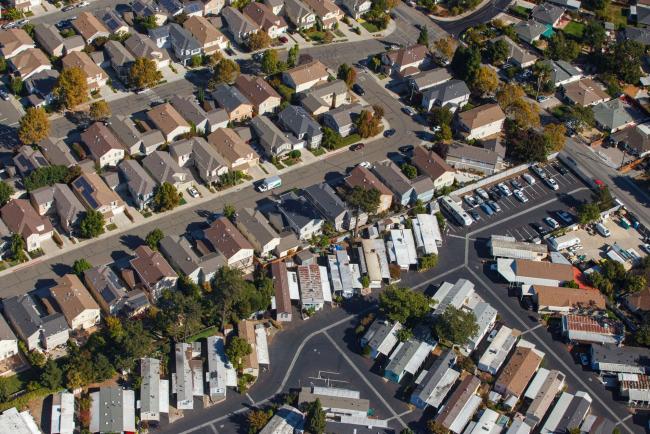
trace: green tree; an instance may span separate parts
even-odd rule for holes
[[[599,207],[601,211],[605,211],[611,209],[614,205],[614,200],[608,187],[605,186],[596,190],[595,198],[595,202],[598,203]]]
[[[173,209],[180,204],[181,196],[174,185],[167,182],[165,182],[157,188],[153,198],[153,204],[156,211],[161,212],[167,211]]]
[[[420,30],[420,32],[418,37],[417,44],[423,45],[428,47],[429,43],[429,39],[428,28],[427,26],[423,26]]]
[[[321,144],[321,146],[327,149],[332,150],[337,149],[341,146],[342,142],[342,138],[339,133],[335,131],[328,127],[323,127],[323,138]]]
[[[421,256],[419,259],[419,270],[422,271],[426,271],[428,270],[436,267],[438,263],[438,256],[435,254],[428,254]]]
[[[407,288],[398,287],[394,285],[389,285],[379,296],[379,305],[381,310],[390,320],[399,322],[406,325],[416,323],[424,317],[430,310],[430,300],[423,294]]]
[[[432,419],[427,422],[427,429],[430,434],[449,434],[450,432],[449,430],[445,428],[442,424],[438,422],[433,419]]]
[[[570,281],[564,282],[562,285],[562,287],[577,289],[579,288],[579,284],[576,281],[572,280]]]
[[[144,89],[156,86],[162,79],[162,73],[158,70],[156,62],[154,60],[142,57],[140,57],[135,59],[135,60],[129,71],[129,77],[128,77],[130,86],[135,89]]]
[[[278,66],[279,60],[277,50],[273,49],[267,49],[263,54],[261,60],[261,68],[264,73],[268,75],[275,74],[278,70]]]
[[[272,41],[270,37],[267,32],[261,30],[249,36],[248,41],[248,46],[251,51],[255,51],[260,50],[266,48],[270,46]]]
[[[296,66],[299,58],[299,48],[298,44],[294,44],[288,51],[287,64],[287,66],[291,68]]]
[[[54,391],[58,390],[62,386],[63,380],[63,372],[56,361],[52,359],[48,359],[42,372],[40,378],[40,382],[42,386],[49,390]]]
[[[630,274],[626,279],[626,284],[625,288],[627,293],[637,293],[643,290],[647,287],[647,281],[646,277],[642,275]]]
[[[21,235],[13,233],[11,237],[10,248],[13,260],[22,263],[28,260],[25,250],[26,246],[25,247],[25,242]]]
[[[164,233],[161,229],[157,228],[148,233],[145,238],[145,243],[154,251],[158,250],[160,242],[164,237]]]
[[[10,380],[6,377],[0,377],[0,402],[4,403],[5,402],[11,397],[12,391],[12,387],[10,384]]]
[[[349,89],[355,84],[357,75],[355,69],[344,63],[339,66],[337,77],[345,82]]]
[[[346,197],[348,204],[354,208],[369,214],[374,214],[377,212],[380,202],[380,192],[374,188],[367,189],[360,186],[355,186]]]
[[[85,103],[89,98],[87,78],[84,71],[81,68],[75,67],[65,68],[58,77],[56,85],[54,89],[54,93],[63,106],[68,109],[73,109],[79,105]]]
[[[650,325],[646,320],[637,330],[634,336],[636,343],[643,346],[650,347]]]
[[[377,135],[381,130],[381,124],[380,120],[375,117],[371,111],[367,110],[362,110],[359,115],[357,122],[357,130],[361,138],[368,138]]]
[[[474,313],[470,311],[465,311],[458,309],[453,306],[448,306],[442,314],[437,317],[434,326],[434,331],[439,339],[447,341],[457,345],[463,345],[473,336],[478,332],[478,326]]]
[[[589,203],[584,203],[579,206],[577,211],[578,223],[582,225],[586,225],[592,223],[600,218],[600,209],[596,203],[591,202]]]
[[[449,36],[440,38],[433,43],[434,47],[438,52],[443,61],[446,62],[452,59],[454,55],[456,50],[457,44],[456,40],[450,35]]]
[[[611,72],[617,75],[620,80],[633,85],[637,84],[642,74],[641,65],[645,51],[645,47],[638,42],[631,40],[623,40],[610,49],[606,59],[607,69]]]
[[[273,415],[273,411],[270,409],[266,410],[256,409],[248,412],[247,416],[248,430],[249,434],[256,434],[260,432],[269,422]]]
[[[21,96],[24,90],[24,82],[18,77],[14,77],[11,81],[10,86],[12,93],[17,96]]]
[[[81,235],[85,238],[94,238],[104,233],[105,220],[103,215],[101,212],[94,210],[88,210],[85,215],[80,224],[80,231]]]
[[[63,166],[47,166],[38,168],[30,173],[24,180],[24,185],[27,191],[30,192],[44,186],[51,186],[57,183],[67,183],[73,179],[78,175],[77,169],[73,170]]]
[[[223,208],[223,215],[227,218],[232,221],[234,218],[236,214],[236,209],[233,205],[229,204],[225,204]]]
[[[581,48],[579,44],[573,40],[565,38],[564,32],[558,31],[550,38],[547,51],[550,58],[554,60],[563,60],[569,62],[573,61],[579,54]]]
[[[435,213],[437,221],[437,222],[439,226],[440,230],[444,232],[447,226],[447,223],[444,217],[440,211],[439,211]]]
[[[91,103],[89,113],[92,120],[98,121],[106,119],[111,116],[111,110],[109,104],[104,100],[99,100]]]
[[[2,73],[2,74],[6,73],[8,68],[7,65],[6,59],[4,57],[0,56],[0,73]]]
[[[48,137],[50,125],[49,124],[49,120],[44,109],[39,107],[29,107],[24,115],[21,119],[19,124],[18,137],[23,144],[31,145],[35,144]]]
[[[308,404],[308,410],[306,416],[306,420],[305,427],[307,431],[313,434],[323,434],[326,428],[326,422],[325,413],[322,407],[320,400],[318,398],[313,402]]]
[[[582,42],[593,52],[600,52],[607,37],[605,28],[599,21],[592,19],[586,23],[582,38]]]
[[[522,100],[525,96],[525,92],[522,87],[514,83],[504,83],[499,89],[496,94],[496,98],[499,105],[506,114],[511,114],[512,109],[516,101]]]
[[[142,17],[136,17],[136,23],[140,26],[145,30],[147,30],[154,29],[158,27],[158,25],[156,21],[156,17],[153,15],[148,15],[150,16]]]
[[[250,344],[244,339],[238,336],[235,336],[229,341],[225,351],[227,357],[230,362],[236,370],[241,371],[243,367],[243,358],[247,356],[252,353],[252,348]]]
[[[510,55],[510,47],[506,41],[502,39],[497,39],[499,40],[489,42],[487,46],[486,53],[488,59],[491,64],[496,65],[500,65],[506,62]]]
[[[222,59],[214,68],[213,77],[211,81],[213,84],[226,83],[231,83],[235,81],[240,72],[240,68],[238,64],[234,61],[229,59]]]
[[[577,131],[581,131],[585,127],[590,127],[595,125],[594,113],[591,106],[572,105],[564,112],[563,117],[564,119],[573,123]]]
[[[537,82],[536,98],[538,97],[542,86],[549,82],[551,76],[552,70],[551,66],[546,62],[537,62],[533,67],[533,74]]]
[[[544,130],[543,134],[548,144],[549,150],[552,152],[560,152],[564,147],[566,140],[566,128],[563,124],[559,123],[549,123],[544,126]]]
[[[416,167],[407,163],[403,163],[405,164],[402,164],[401,169],[405,176],[409,179],[413,179],[417,177],[418,176],[418,172]]]
[[[399,342],[405,342],[407,341],[413,337],[413,333],[410,329],[406,328],[401,328],[396,334],[396,336]]]
[[[466,82],[471,83],[473,82],[481,65],[481,58],[479,50],[475,48],[460,45],[456,50],[450,65],[453,72],[456,77]]]
[[[81,258],[76,260],[75,260],[72,267],[74,272],[77,276],[82,277],[84,272],[92,268],[92,264],[86,259],[85,258]]]
[[[516,123],[511,123],[506,130],[507,144],[507,150],[510,156],[522,162],[541,162],[546,160],[548,153],[548,144],[546,138],[534,129],[522,129],[518,127]]]
[[[12,186],[3,181],[0,181],[0,206],[4,206],[7,202],[8,203],[14,193],[14,190]]]

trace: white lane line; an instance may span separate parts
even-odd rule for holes
[[[520,336],[522,336],[529,332],[531,332],[539,328],[544,326],[543,324],[539,324],[522,332]]]

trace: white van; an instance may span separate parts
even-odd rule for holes
[[[596,231],[602,236],[605,237],[610,237],[611,235],[611,233],[608,228],[601,223],[597,223],[595,227]]]

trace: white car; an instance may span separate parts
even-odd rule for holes
[[[548,176],[546,172],[545,172],[543,168],[536,164],[536,165],[531,166],[531,170],[536,174],[542,179],[546,179]]]
[[[560,226],[558,222],[554,219],[550,217],[546,217],[542,220],[544,220],[544,222],[554,230],[559,228]]]
[[[187,189],[188,194],[193,198],[195,198],[199,197],[199,193],[197,189],[193,187],[191,187]]]
[[[369,162],[365,161],[358,163],[358,166],[368,169],[372,168],[372,166]]]
[[[517,189],[513,191],[515,192],[514,193],[515,197],[523,203],[525,203],[529,201],[529,200],[524,194],[521,190]]]
[[[89,2],[87,1],[83,1],[81,2],[76,6],[80,8],[83,7],[88,6],[89,4]]]
[[[553,190],[558,190],[559,188],[559,186],[556,181],[552,178],[545,178],[544,180],[547,185]]]
[[[502,193],[507,196],[511,196],[512,194],[511,190],[508,187],[508,186],[503,183],[500,183],[496,185]]]
[[[483,199],[484,200],[488,200],[490,199],[488,194],[483,188],[479,187],[475,189],[475,191],[477,195]]]
[[[532,185],[536,183],[536,181],[534,177],[527,173],[523,173],[522,178],[530,185]]]
[[[642,247],[645,252],[649,254],[650,254],[650,244],[643,244]]]
[[[463,197],[463,198],[467,205],[472,208],[476,207],[478,205],[476,201],[472,195],[467,195]]]

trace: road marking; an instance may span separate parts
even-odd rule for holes
[[[212,430],[215,434],[218,434],[218,432],[216,428],[212,423],[211,425],[209,425]]]
[[[464,263],[459,265],[453,268],[435,276],[424,281],[412,287],[414,289],[418,289],[421,287],[430,285],[433,281],[440,279],[445,276],[459,270],[464,267]],[[466,238],[466,241],[468,241],[468,238]]]
[[[449,234],[450,235],[446,235],[449,237],[452,238],[463,239],[464,241],[465,237],[465,236]]]
[[[543,327],[543,324],[539,324],[522,332],[520,336],[522,336],[529,332],[531,332],[541,327]]]
[[[246,396],[251,403],[251,404],[255,404],[255,402],[252,398],[247,392],[246,395]]]
[[[327,332],[322,332],[325,336],[343,357],[357,374],[375,394],[384,405],[392,414],[395,419],[401,424],[403,428],[407,428],[407,426],[401,418],[378,391],[371,382],[367,379],[365,375],[341,348],[338,344]]]

